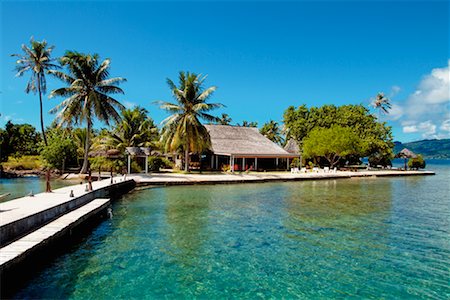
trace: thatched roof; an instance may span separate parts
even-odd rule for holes
[[[415,158],[418,156],[415,153],[406,148],[405,148],[399,152],[395,157],[400,158]]]
[[[90,151],[89,153],[89,157],[99,157],[116,158],[120,158],[121,154],[120,156],[121,152],[119,150],[115,149],[111,149],[109,150],[102,150]]]
[[[295,154],[300,154],[300,151],[298,143],[293,139],[291,137],[287,143],[284,148],[287,152]]]
[[[205,125],[205,126],[209,133],[211,138],[212,148],[211,150],[218,155],[231,155],[247,157],[297,157],[298,155],[290,153],[285,150],[259,133],[258,128],[248,127],[244,127],[224,125]]]
[[[143,156],[148,156],[152,155],[152,153],[151,148],[147,147],[126,147],[126,151],[128,155],[129,154],[133,156],[140,156],[145,157]]]

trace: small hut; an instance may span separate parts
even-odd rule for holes
[[[407,160],[411,158],[417,158],[417,155],[408,149],[407,148],[403,148],[399,153],[397,153],[395,157],[398,158],[404,158],[404,167],[406,171],[407,169]]]
[[[134,157],[144,157],[145,159],[145,172],[147,175],[148,171],[148,158],[152,153],[151,148],[147,147],[126,147],[126,152],[128,156],[128,174],[130,174],[131,170],[131,158]]]
[[[298,143],[292,138],[290,138],[284,147],[284,151],[285,150],[290,153],[294,154],[299,155],[300,163],[301,165],[301,160],[302,160],[301,156],[301,152]]]

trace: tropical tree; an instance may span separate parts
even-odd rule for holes
[[[312,130],[304,141],[303,148],[303,155],[308,158],[317,157],[323,157],[327,160],[331,167],[334,167],[339,160],[347,156],[360,154],[361,150],[361,139],[353,129],[349,127],[343,127],[338,125],[334,125],[329,128],[324,128],[318,127]]]
[[[388,114],[392,106],[390,100],[384,95],[385,94],[381,92],[377,94],[375,98],[372,102],[371,104],[377,111],[378,109],[379,114]]]
[[[122,117],[120,121],[112,132],[107,142],[114,148],[123,151],[127,147],[143,146],[144,147],[155,147],[159,138],[159,134],[158,129],[153,120],[148,115],[148,111],[141,107],[135,107],[132,109],[126,109],[121,112]]]
[[[74,123],[77,125],[86,124],[86,135],[84,157],[83,165],[81,169],[80,173],[87,173],[89,166],[88,156],[90,145],[90,138],[92,125],[95,117],[109,126],[111,120],[118,122],[122,119],[117,111],[125,108],[120,102],[108,95],[111,94],[124,94],[123,90],[116,85],[126,81],[126,79],[121,77],[109,78],[110,60],[106,59],[100,62],[98,54],[89,55],[71,51],[67,51],[60,61],[61,65],[67,68],[67,73],[55,69],[48,72],[55,76],[67,84],[68,86],[51,91],[50,97],[54,97],[58,96],[67,98],[63,102],[51,110],[51,113],[58,113],[57,117],[59,127],[63,124],[71,125]]]
[[[31,76],[27,84],[25,91],[27,93],[31,92],[39,94],[40,112],[40,119],[42,134],[45,145],[47,145],[47,141],[45,133],[43,117],[43,113],[42,94],[46,94],[46,84],[45,71],[52,70],[60,67],[52,62],[55,60],[51,58],[51,54],[55,46],[48,46],[46,41],[44,39],[42,42],[36,41],[32,38],[30,40],[31,48],[23,44],[22,47],[23,54],[12,54],[12,56],[18,57],[16,64],[17,77],[21,77],[26,73],[31,72]]]
[[[220,118],[217,123],[221,125],[230,125],[230,124],[232,121],[231,117],[228,116],[230,115],[223,113],[222,114]]]
[[[252,122],[244,120],[242,123],[242,125],[238,124],[236,125],[243,127],[257,127],[258,125],[258,123],[254,121],[250,121]]]
[[[208,113],[212,110],[224,106],[219,103],[208,103],[207,101],[216,90],[215,86],[204,88],[203,86],[206,76],[203,76],[188,72],[179,72],[179,83],[178,87],[171,79],[166,80],[176,101],[175,103],[159,101],[160,107],[172,114],[164,120],[161,139],[163,143],[165,151],[174,152],[183,149],[185,158],[185,171],[189,171],[189,152],[199,153],[210,148],[211,144],[209,134],[207,130],[200,121],[218,122],[219,118]]]
[[[260,133],[270,140],[276,143],[281,145],[283,143],[283,139],[281,135],[281,131],[278,123],[272,120],[268,121],[270,122],[265,123],[261,129],[260,128]]]

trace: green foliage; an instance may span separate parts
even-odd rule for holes
[[[291,168],[300,167],[301,163],[301,162],[299,158],[294,158],[291,163],[290,166]]]
[[[230,125],[232,121],[232,120],[229,116],[228,114],[222,113],[221,117],[220,118],[217,122],[217,124],[222,125]]]
[[[400,152],[404,147],[410,150],[415,153],[421,153],[424,158],[446,159],[450,159],[450,139],[441,139],[439,140],[435,139],[430,140],[424,140],[406,143],[403,144],[399,142],[395,142],[395,148],[394,152],[396,153]]]
[[[25,155],[24,156],[16,157],[9,157],[8,161],[3,163],[2,162],[2,166],[6,169],[23,170],[32,170],[41,169],[44,165],[44,163],[39,155]]]
[[[166,159],[161,157],[153,156],[151,157],[149,157],[148,161],[149,171],[154,172],[158,172],[161,168],[172,167],[172,163]]]
[[[203,88],[203,83],[206,77],[187,72],[180,72],[179,77],[179,83],[178,87],[171,79],[166,80],[176,101],[175,103],[165,102],[159,102],[161,108],[172,114],[163,121],[162,139],[165,152],[174,152],[182,149],[185,153],[185,171],[188,171],[189,165],[189,152],[200,153],[205,150],[209,149],[211,145],[209,133],[200,121],[200,119],[211,122],[218,122],[220,119],[208,113],[212,110],[223,106],[222,104],[216,103],[208,103],[207,101],[212,95],[216,89],[216,87]]]
[[[350,155],[354,155],[361,152],[362,144],[361,140],[355,131],[349,127],[344,127],[336,125],[333,125],[329,128],[325,128],[317,127],[312,130],[304,141],[303,148],[303,153],[306,158],[323,157],[327,160],[331,167],[334,167],[337,162],[342,158]]]
[[[223,164],[221,168],[222,172],[230,172],[231,170],[231,166],[228,164]]]
[[[31,48],[23,44],[22,46],[23,54],[12,54],[12,56],[18,57],[16,64],[17,77],[21,77],[26,73],[31,73],[31,77],[27,84],[25,91],[26,93],[33,92],[35,95],[38,91],[40,104],[40,113],[41,127],[44,143],[47,144],[47,142],[44,128],[42,104],[42,94],[46,94],[46,82],[45,73],[50,70],[59,68],[59,66],[53,63],[54,59],[51,58],[51,53],[53,50],[54,46],[48,46],[46,41],[39,42],[31,38],[30,40]]]
[[[108,143],[112,148],[124,151],[126,147],[150,147],[155,148],[159,139],[159,131],[153,120],[147,116],[148,112],[146,109],[139,107],[135,107],[132,109],[126,109],[121,111],[122,119],[115,127],[108,138]]]
[[[376,153],[376,154],[369,156],[368,161],[371,167],[372,166],[378,166],[380,165],[385,167],[388,166],[392,166],[392,164],[391,160],[393,159],[392,155],[388,154],[389,155],[384,155],[380,153]]]
[[[413,158],[409,159],[408,163],[408,167],[411,169],[417,169],[422,168],[423,170],[426,166],[426,163],[422,156],[423,155],[419,155],[415,158]]]
[[[58,129],[54,129],[46,133],[48,136],[48,145],[41,144],[41,155],[48,167],[60,169],[64,169],[67,165],[76,163],[77,152],[77,147],[72,138],[68,133],[63,130]]]
[[[296,109],[292,106],[285,111],[283,116],[287,138],[294,138],[299,144],[301,149],[305,139],[311,131],[317,128],[330,128],[334,125],[352,128],[355,134],[360,137],[360,143],[359,152],[355,154],[361,157],[375,155],[380,155],[384,157],[393,157],[392,150],[393,146],[391,128],[384,123],[378,123],[376,117],[371,114],[368,109],[361,105],[346,105],[338,107],[331,105],[325,105],[321,107],[311,107],[309,110],[304,104]]]
[[[33,126],[29,124],[14,124],[9,120],[5,125],[5,129],[0,129],[0,153],[1,161],[7,161],[9,156],[19,157],[23,155],[34,155],[38,154],[38,143],[40,142],[41,138],[39,134]]]
[[[95,117],[109,126],[111,120],[118,122],[121,120],[118,110],[126,108],[119,102],[110,96],[112,94],[124,94],[123,90],[117,86],[127,80],[119,77],[113,78],[109,78],[110,59],[106,59],[100,63],[98,54],[88,55],[76,52],[67,51],[60,61],[61,65],[67,68],[67,72],[65,73],[58,70],[50,70],[49,73],[64,82],[67,86],[51,91],[50,97],[58,96],[67,98],[63,102],[50,111],[53,113],[58,113],[56,118],[59,125],[65,124],[69,125],[83,123],[87,124],[86,131],[84,158],[84,162],[80,173],[86,173],[88,168],[88,156],[90,145],[90,135],[94,117]]]
[[[242,125],[238,124],[237,125],[237,126],[246,127],[257,127],[258,125],[258,123],[254,121],[251,122],[249,121],[244,120],[242,123]]]
[[[281,135],[281,130],[278,123],[272,120],[268,121],[270,122],[265,123],[261,129],[260,128],[260,133],[270,140],[280,145],[283,143],[283,139]]]

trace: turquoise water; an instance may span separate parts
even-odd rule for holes
[[[86,237],[35,275],[14,297],[21,298],[123,299],[236,298],[388,298],[392,299],[419,298],[450,299],[449,279],[450,275],[450,165],[429,165],[439,173],[435,176],[390,178],[345,179],[341,180],[236,185],[190,186],[159,188],[137,191],[127,195],[113,205],[114,219],[102,222]]]
[[[9,193],[10,195],[0,201],[1,202],[10,200],[26,196],[31,191],[35,194],[45,192],[46,184],[45,179],[38,177],[25,177],[21,178],[8,179],[0,178],[0,195],[4,194]],[[58,180],[54,179],[50,181],[52,189],[56,189],[62,187],[75,184],[77,183],[77,181],[69,180]]]

